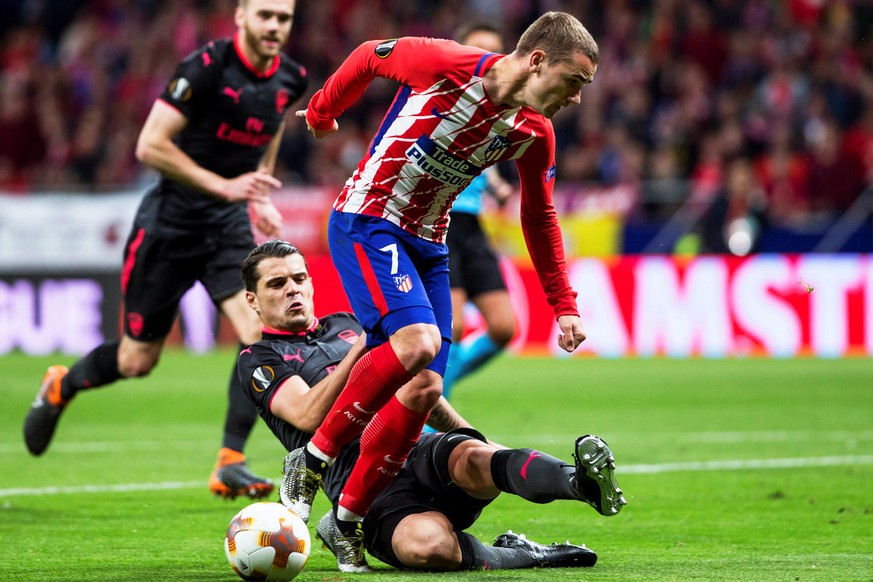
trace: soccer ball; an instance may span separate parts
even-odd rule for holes
[[[226,556],[232,568],[245,581],[290,581],[302,571],[307,562],[310,553],[311,539],[307,526],[297,514],[279,503],[271,502],[258,502],[247,506],[234,516],[228,527],[224,543]]]

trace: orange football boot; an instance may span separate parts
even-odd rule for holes
[[[61,365],[50,366],[43,378],[39,391],[25,419],[23,432],[25,443],[30,453],[37,456],[42,454],[48,447],[56,429],[59,418],[68,403],[61,395],[61,382],[68,372],[68,367]]]
[[[247,467],[243,453],[225,447],[219,451],[218,458],[209,481],[209,487],[213,494],[228,499],[234,499],[239,496],[244,496],[253,499],[260,499],[266,497],[272,493],[274,486],[271,480],[254,475]]]

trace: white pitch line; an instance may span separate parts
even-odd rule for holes
[[[624,465],[617,468],[617,474],[654,474],[674,472],[700,472],[734,470],[769,469],[801,468],[831,466],[868,465],[873,464],[873,455],[858,455],[854,456],[840,456],[770,459],[729,460],[717,461]],[[189,481],[185,482],[167,482],[111,485],[88,485],[84,486],[0,489],[0,497],[119,492],[177,490],[204,487],[208,484],[203,481]]]
[[[673,472],[691,472],[737,470],[768,469],[801,468],[829,466],[862,465],[873,464],[873,455],[855,455],[853,456],[839,456],[794,458],[766,459],[732,460],[652,464],[642,464],[623,466],[619,466],[617,470],[618,474],[651,474]]]
[[[189,481],[185,482],[172,482],[140,483],[109,485],[90,485],[63,487],[55,486],[36,488],[24,488],[0,489],[0,497],[68,494],[93,493],[122,492],[176,490],[204,487],[208,484],[204,481]]]
[[[782,430],[778,431],[750,431],[676,432],[647,432],[646,437],[648,442],[667,440],[672,442],[716,444],[791,442],[813,441],[842,443],[845,449],[850,451],[859,448],[859,443],[873,442],[873,430],[833,430],[825,431]],[[165,450],[167,445],[166,441],[151,441],[137,440],[119,442],[95,441],[61,442],[52,445],[51,454],[115,453],[137,451]],[[572,443],[567,434],[525,434],[515,433],[490,435],[496,442],[524,443],[524,446],[544,446],[564,442]],[[213,439],[194,440],[188,439],[173,445],[174,449],[189,451],[212,447]],[[0,442],[0,454],[13,454],[25,452],[24,444],[19,441],[14,442]],[[640,438],[638,433],[624,433],[620,431],[603,435],[610,442],[623,439],[627,441]]]
[[[848,451],[860,448],[859,443],[873,442],[873,430],[776,430],[772,431],[715,431],[693,432],[647,432],[645,436],[647,442],[658,442],[663,441],[702,444],[772,443],[779,442],[801,442],[810,441],[839,443]],[[542,446],[559,444],[563,442],[571,442],[567,435],[537,433],[533,434],[515,433],[511,434],[488,434],[493,440],[504,444],[513,443],[525,443],[521,446]],[[640,439],[640,433],[616,432],[598,433],[610,443],[616,443],[622,440],[626,442]]]

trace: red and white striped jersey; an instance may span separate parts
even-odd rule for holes
[[[521,220],[528,247],[546,293],[557,314],[577,314],[575,294],[568,283],[560,230],[552,200],[555,172],[555,139],[551,122],[531,108],[501,106],[491,101],[484,88],[483,76],[503,56],[441,39],[409,37],[364,43],[354,51],[309,102],[306,119],[315,129],[329,129],[345,109],[352,105],[375,77],[389,78],[402,84],[368,151],[334,203],[337,211],[381,217],[424,239],[442,243],[449,223],[449,212],[454,199],[484,168],[504,160],[516,160],[521,184]]]

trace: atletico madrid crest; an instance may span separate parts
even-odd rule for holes
[[[412,281],[407,273],[403,275],[394,276],[394,282],[398,290],[402,292],[407,293],[412,289]]]

